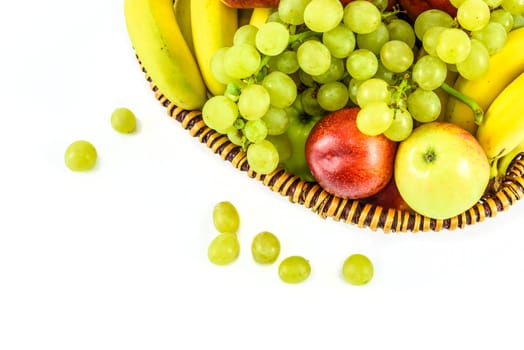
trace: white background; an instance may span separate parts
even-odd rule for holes
[[[86,2],[58,0],[29,0],[0,5],[1,78],[0,109],[0,349],[98,349],[297,349],[306,347],[326,349],[457,349],[462,348],[523,349],[524,280],[524,203],[518,203],[496,217],[463,230],[436,233],[386,234],[320,218],[304,207],[293,204],[220,159],[171,118],[154,98],[136,61],[125,29],[122,0],[94,0]],[[262,229],[274,232],[282,242],[282,257],[294,254],[306,256],[313,266],[310,278],[304,284],[288,285],[278,280],[277,265],[259,266],[252,261],[249,249],[251,238]],[[229,200],[237,206],[242,222],[239,234],[242,246],[240,258],[228,267],[217,267],[207,261],[207,246],[216,233],[211,224],[211,207],[220,200]],[[100,158],[94,171],[74,174],[63,165],[63,153],[70,142],[84,138],[96,145]],[[344,258],[353,253],[367,254],[375,264],[375,277],[369,285],[360,288],[344,283],[339,272]],[[108,121],[114,107],[131,107],[139,121],[139,130],[133,135],[117,134]]]

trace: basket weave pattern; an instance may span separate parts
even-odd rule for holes
[[[249,168],[246,154],[241,147],[230,142],[226,135],[221,134],[210,128],[204,122],[199,111],[188,111],[178,107],[166,98],[142,68],[156,99],[165,107],[169,116],[181,123],[182,127],[226,161],[230,162],[238,170],[246,172],[249,177],[259,180],[273,191],[277,192],[286,197],[292,202],[303,205],[324,218],[329,218],[355,225],[361,228],[367,227],[374,231],[381,229],[386,233],[393,232],[416,232],[439,231],[444,229],[452,230],[481,222],[486,218],[493,217],[499,212],[506,210],[513,204],[524,196],[524,153],[517,156],[509,167],[508,172],[498,191],[482,198],[476,205],[459,215],[448,219],[434,219],[412,212],[388,208],[356,200],[339,198],[327,192],[316,183],[303,180],[280,167],[268,174],[258,174]]]

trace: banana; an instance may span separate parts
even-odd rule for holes
[[[523,72],[506,87],[496,98],[487,110],[485,114],[482,122],[479,126],[476,135],[477,139],[484,150],[489,159],[493,161],[507,154],[517,147],[524,139],[524,100],[523,96],[524,86],[524,67],[521,68]]]
[[[191,22],[195,56],[200,67],[201,73],[207,87],[211,94],[216,95],[220,95],[224,93],[226,86],[217,80],[213,74],[211,68],[211,60],[214,54],[219,48],[231,46],[233,43],[233,37],[238,27],[238,22],[237,9],[229,7],[219,0],[191,0]]]
[[[258,28],[266,22],[268,18],[275,10],[274,8],[264,7],[257,7],[259,8],[254,8],[251,16],[249,24],[250,24],[257,27]]]
[[[184,39],[176,19],[172,0],[124,0],[124,11],[126,26],[131,43],[139,60],[154,83],[167,99],[181,108],[191,110],[201,108],[207,99],[205,86],[194,58],[187,44]]]
[[[191,26],[190,7],[190,0],[174,0],[174,6],[175,16],[178,23],[183,36],[187,44],[193,53],[194,49]]]
[[[463,94],[475,100],[485,112],[492,102],[503,89],[524,70],[524,28],[519,28],[508,33],[507,40],[504,46],[501,50],[490,57],[489,68],[483,77],[475,80],[469,80],[459,77],[455,83],[454,88]],[[473,112],[468,106],[455,98],[450,96],[447,106],[446,120],[462,127],[474,135],[478,127],[474,120]]]
[[[509,167],[517,155],[524,152],[524,139],[523,139],[520,144],[511,151],[505,155],[500,158],[497,163],[497,172],[499,177],[505,177],[507,173]]]

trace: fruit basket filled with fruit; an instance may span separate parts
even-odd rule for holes
[[[164,105],[169,115],[181,123],[182,127],[226,161],[295,203],[303,205],[323,217],[386,232],[406,232],[451,230],[480,222],[506,209],[524,195],[524,97],[524,2],[516,0],[372,0],[125,0],[125,19],[131,43],[155,97]]]

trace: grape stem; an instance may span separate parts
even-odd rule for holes
[[[310,37],[321,35],[317,32],[311,31],[305,31],[297,34],[291,35],[290,35],[289,39],[289,43],[291,44],[298,41],[302,41]]]
[[[444,91],[467,105],[473,111],[475,124],[479,125],[482,122],[484,114],[483,110],[475,100],[465,95],[451,86],[444,82],[440,87]]]

